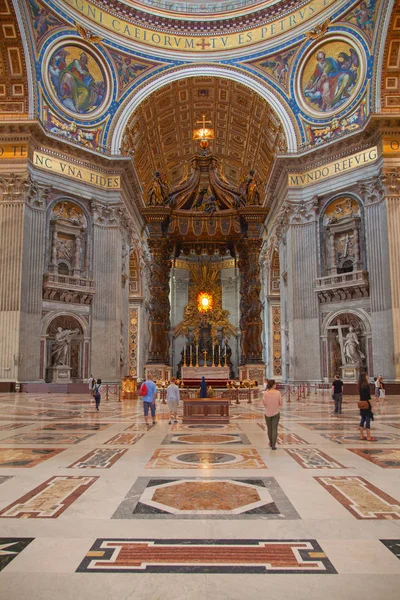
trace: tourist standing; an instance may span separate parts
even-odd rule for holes
[[[339,375],[335,375],[335,378],[332,384],[332,396],[335,404],[334,413],[338,414],[342,414],[342,407],[343,385],[343,381],[340,380]]]
[[[375,377],[374,379],[375,393],[375,397],[376,401],[379,401],[380,397],[380,383],[379,378]]]
[[[371,405],[370,384],[369,386],[368,375],[365,373],[361,373],[359,379],[359,395],[360,399],[359,403],[360,413],[361,418],[359,427],[360,431],[360,439],[364,441],[364,425],[365,425],[367,436],[367,441],[376,442],[376,438],[371,437],[370,427],[370,423],[374,418]]]
[[[200,398],[207,398],[207,383],[204,376],[203,376],[201,380],[200,387]]]
[[[90,395],[93,396],[93,388],[96,382],[95,378],[91,375],[88,381],[88,387]]]
[[[155,418],[156,408],[156,403],[155,401],[157,389],[156,385],[153,380],[152,374],[148,371],[146,380],[143,383],[140,389],[139,394],[142,396],[144,412],[144,417],[146,425],[149,425],[148,420],[148,414],[150,410],[153,421],[153,425],[157,424]]]
[[[99,407],[101,400],[101,390],[102,380],[98,378],[93,387],[93,396],[95,400],[95,407],[97,411],[99,411]]]
[[[263,391],[267,391],[268,387],[268,378],[264,378],[264,384]]]
[[[177,421],[177,414],[178,406],[180,399],[180,393],[179,388],[176,384],[176,378],[172,376],[170,384],[167,388],[167,392],[166,399],[169,410],[169,424],[171,424],[173,419],[175,424]]]
[[[378,377],[379,387],[379,398],[383,400],[385,400],[385,388],[383,380],[383,378],[380,374]]]
[[[282,405],[282,397],[280,392],[276,388],[276,383],[274,379],[269,379],[267,389],[263,394],[263,403],[265,407],[265,418],[268,432],[269,444],[273,450],[276,450],[277,437],[278,431],[278,426],[280,418],[280,409]]]

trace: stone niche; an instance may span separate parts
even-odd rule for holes
[[[369,296],[369,285],[367,272],[363,269],[362,224],[359,203],[352,197],[340,197],[331,202],[325,210],[321,226],[322,230],[321,240],[322,244],[322,266],[323,276],[317,279],[315,289],[320,303],[337,302],[348,300],[357,300]]]
[[[95,292],[94,282],[87,278],[88,264],[88,248],[87,219],[82,208],[74,202],[63,200],[55,204],[51,211],[49,226],[49,235],[50,247],[47,272],[44,277],[44,299],[82,304],[91,304]]]
[[[46,381],[57,383],[76,381],[82,381],[85,377],[85,362],[88,351],[84,349],[84,333],[80,323],[73,315],[59,315],[51,321],[47,329],[46,336]],[[57,360],[57,356],[55,352],[57,345],[57,335],[60,330],[64,332],[71,332],[71,338],[65,346],[64,356],[62,360]]]

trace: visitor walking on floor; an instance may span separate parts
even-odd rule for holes
[[[265,407],[265,418],[268,432],[269,444],[272,450],[276,450],[277,437],[278,433],[278,426],[280,418],[280,409],[282,405],[282,397],[280,392],[276,388],[276,383],[274,379],[269,379],[267,389],[263,394],[263,403]]]
[[[95,378],[91,375],[88,381],[88,386],[90,395],[93,396],[93,389],[96,382]]]
[[[170,384],[167,388],[167,392],[166,399],[169,410],[169,424],[171,424],[173,418],[175,424],[177,421],[177,414],[178,406],[180,399],[180,393],[179,388],[176,384],[176,378],[172,376]]]
[[[383,378],[380,374],[378,377],[379,389],[379,399],[384,401],[385,399],[386,394],[385,393],[385,388],[383,380]]]
[[[153,421],[153,425],[157,424],[155,418],[156,408],[156,395],[157,389],[156,385],[153,380],[152,374],[148,372],[145,382],[142,383],[139,393],[141,397],[142,396],[144,412],[144,417],[146,425],[149,425],[148,420],[148,414],[150,410]]]
[[[101,389],[102,381],[101,379],[97,379],[97,383],[95,380],[95,383],[93,387],[93,396],[95,400],[95,407],[97,411],[99,411],[99,407],[101,400]]]
[[[380,395],[380,382],[378,377],[374,377],[375,395],[376,402],[377,401],[379,401]]]
[[[370,399],[371,401],[370,387],[368,379],[368,375],[365,373],[361,373],[359,379],[359,395],[360,399],[358,406],[360,409],[360,414],[361,418],[359,427],[360,431],[360,439],[364,441],[364,425],[365,425],[367,436],[367,441],[375,442],[377,438],[371,437],[370,426],[370,421],[375,419],[373,414]]]
[[[337,414],[342,414],[342,408],[343,386],[343,381],[340,380],[339,375],[335,375],[335,378],[332,384],[332,395],[334,402],[335,407],[333,412]]]

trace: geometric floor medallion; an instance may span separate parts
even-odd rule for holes
[[[92,451],[67,467],[68,468],[109,468],[129,450],[127,449],[119,449],[99,448]]]
[[[224,445],[228,444],[243,445],[250,445],[250,441],[245,434],[223,433],[206,433],[201,431],[197,433],[177,434],[168,434],[162,442],[162,445],[171,445],[175,444],[190,445]]]
[[[0,448],[0,467],[6,468],[27,467],[33,467],[54,456],[64,451],[66,449],[32,448]]]
[[[37,444],[41,445],[48,444],[63,444],[61,445],[77,444],[82,441],[87,439],[93,435],[92,433],[82,433],[52,432],[45,433],[35,432],[30,433],[25,433],[1,440],[1,444]]]
[[[297,448],[295,449],[285,449],[285,451],[305,469],[310,469],[325,468],[330,469],[347,468],[317,448]]]
[[[98,479],[98,477],[70,476],[54,476],[32,490],[11,504],[0,511],[0,517],[5,518],[56,518],[62,513]]]
[[[30,425],[30,423],[8,423],[6,424],[0,425],[0,431],[4,431],[13,430]]]
[[[145,434],[136,434],[123,432],[116,435],[112,438],[105,442],[103,444],[112,445],[133,445],[139,441],[143,436]]]
[[[111,518],[118,519],[147,518],[176,519],[251,519],[257,518],[268,519],[299,519],[300,517],[274,478],[251,479],[237,478],[210,478],[205,479],[195,478],[153,478],[139,477],[123,501]]]
[[[358,519],[391,520],[400,520],[400,503],[395,499],[390,496],[361,477],[357,476],[328,476],[314,478],[354,516]]]
[[[359,442],[367,445],[369,444],[366,439],[364,441],[360,439],[359,435],[356,433],[352,434],[348,433],[323,433],[322,436],[334,442],[341,444],[352,444],[355,442]],[[399,443],[400,437],[398,434],[389,434],[387,433],[383,434],[379,433],[375,435],[375,432],[372,432],[372,436],[377,437],[378,444],[390,444]],[[357,422],[354,429],[358,428]]]
[[[42,425],[44,426],[33,431],[73,431],[78,430],[85,431],[83,430],[92,431],[100,431],[110,427],[113,424],[109,423],[89,423],[85,422],[63,423],[59,422]]]
[[[145,468],[160,469],[208,469],[211,467],[214,469],[258,469],[267,468],[257,451],[253,449],[225,449],[212,447],[193,450],[163,449],[156,450]]]
[[[400,449],[398,448],[382,449],[373,447],[375,448],[352,449],[348,447],[348,450],[357,455],[377,465],[382,468],[400,468]]]
[[[114,538],[110,539],[97,539],[75,572],[90,573],[212,573],[246,574],[287,574],[292,573],[335,574],[336,570],[315,539],[300,540],[237,539],[233,540],[187,539],[125,539]]]
[[[0,540],[0,571],[1,571],[32,542],[35,538],[8,538],[2,537]],[[11,593],[9,597],[11,599]]]

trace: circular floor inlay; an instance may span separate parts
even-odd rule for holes
[[[195,452],[191,453],[187,453],[178,455],[177,458],[180,461],[188,463],[213,464],[217,464],[230,463],[235,461],[236,459],[235,455],[222,453],[212,452]]]
[[[195,444],[207,444],[211,445],[216,444],[231,442],[237,442],[238,438],[233,435],[225,434],[216,434],[212,435],[204,434],[206,435],[196,434],[191,434],[187,435],[180,435],[177,441],[190,443]]]

